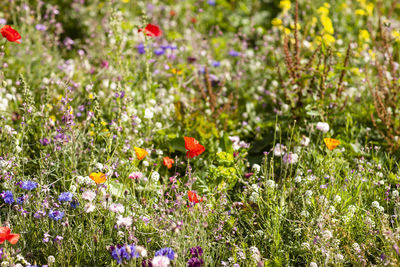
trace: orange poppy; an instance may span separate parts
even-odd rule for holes
[[[107,179],[106,175],[104,173],[100,172],[96,173],[94,172],[89,175],[89,176],[96,184],[100,184],[105,182]]]
[[[204,152],[205,151],[205,147],[198,142],[195,138],[189,137],[184,137],[185,145],[185,147],[188,151],[186,155],[188,158],[192,158],[198,156]]]
[[[335,149],[340,143],[340,141],[336,139],[330,138],[324,138],[324,141],[328,149],[331,150]]]
[[[15,244],[19,241],[20,237],[20,235],[18,234],[11,234],[11,229],[8,227],[0,227],[0,244],[3,244],[6,240],[10,242],[10,243],[14,245]]]
[[[194,191],[188,191],[188,197],[189,201],[194,203],[198,203],[203,201],[203,198],[198,196]]]
[[[140,160],[144,159],[147,154],[148,156],[148,152],[145,149],[137,147],[134,147],[135,152],[138,159]]]
[[[172,168],[173,163],[174,165],[174,160],[168,157],[164,157],[163,160],[163,164],[165,167],[166,165],[168,169]]]

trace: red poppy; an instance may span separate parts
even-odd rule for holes
[[[168,169],[172,168],[173,163],[174,165],[174,160],[168,157],[164,157],[163,160],[163,164],[165,167],[166,165]]]
[[[139,33],[140,32],[144,31],[147,36],[156,37],[158,37],[162,35],[162,30],[157,26],[152,24],[148,24],[144,29],[139,29]]]
[[[9,41],[12,42],[21,43],[20,38],[21,40],[21,37],[19,33],[14,29],[10,26],[8,25],[6,25],[0,29],[0,31],[1,35]]]
[[[188,191],[188,195],[189,201],[194,203],[198,203],[203,201],[203,198],[198,196],[194,191]]]
[[[6,227],[0,227],[0,244],[4,243],[6,239],[7,240],[12,244],[16,244],[19,240],[20,236],[19,234],[11,234],[11,232],[10,228]]]
[[[186,155],[188,158],[192,158],[198,156],[204,152],[205,150],[204,146],[200,144],[199,143],[195,138],[189,137],[184,137],[185,145],[185,147],[188,151]]]

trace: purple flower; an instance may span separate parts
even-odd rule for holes
[[[221,66],[220,65],[220,62],[218,61],[213,61],[212,64],[212,66],[217,67]]]
[[[154,54],[158,56],[160,56],[164,54],[164,52],[165,54],[164,49],[156,49],[155,51],[154,49]]]
[[[110,246],[110,253],[112,257],[116,260],[118,264],[121,264],[123,260],[123,259],[128,260],[129,260],[133,258],[137,258],[140,256],[138,252],[136,251],[136,247],[132,244],[130,245],[124,245]]]
[[[209,5],[214,6],[216,5],[216,1],[214,0],[209,0],[208,3]]]
[[[37,183],[32,181],[28,181],[30,180],[26,181],[23,181],[20,187],[25,190],[29,190],[30,191],[37,188]]]
[[[74,200],[70,202],[70,206],[75,209],[76,208],[78,208],[76,207],[80,205],[80,204],[78,200]]]
[[[64,192],[60,194],[58,200],[61,202],[68,202],[72,201],[73,194],[70,192]]]
[[[201,257],[203,253],[203,249],[199,246],[194,247],[190,248],[190,253],[192,256],[193,257]]]
[[[59,211],[55,210],[56,211],[50,210],[49,215],[48,214],[49,218],[50,218],[56,221],[61,220],[63,218],[64,214],[64,212],[63,211]]]
[[[18,197],[16,201],[18,203],[16,204],[22,205],[24,201],[24,196],[19,196],[21,197]]]
[[[140,43],[142,44],[139,44],[137,47],[139,55],[140,54],[145,54],[146,52],[144,44]]]
[[[2,192],[1,196],[3,199],[5,203],[10,204],[14,203],[13,193],[12,192],[8,190],[9,191]]]
[[[230,50],[229,53],[230,56],[234,57],[238,57],[239,56],[239,52],[238,52],[234,50]]]
[[[45,31],[47,28],[45,25],[41,24],[37,24],[35,28],[37,29],[35,30],[41,31]]]
[[[46,146],[50,144],[50,140],[47,139],[47,138],[43,138],[39,140],[40,144],[44,146]]]
[[[170,260],[174,260],[175,253],[171,248],[167,247],[165,248],[163,248],[157,251],[156,250],[155,256],[165,256],[169,258]]]
[[[204,266],[204,261],[203,259],[199,259],[199,258],[194,257],[188,260],[190,261],[187,262],[187,266],[190,267],[200,267]]]

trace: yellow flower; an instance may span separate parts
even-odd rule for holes
[[[144,149],[138,147],[134,147],[135,152],[138,159],[140,160],[144,159],[147,154],[148,156],[148,152]]]
[[[180,75],[184,72],[182,70],[178,70],[175,68],[174,68],[170,71],[174,74]]]
[[[376,57],[376,55],[374,51],[370,49],[369,48],[368,52],[372,60],[375,61]]]
[[[282,25],[282,20],[278,18],[274,18],[271,23],[272,23],[273,26],[278,26]]]
[[[283,11],[284,12],[288,11],[291,7],[291,3],[290,0],[282,0],[281,2],[280,0],[279,6]]]
[[[368,31],[366,30],[360,30],[359,35],[359,37],[360,41],[367,42],[371,41],[370,40],[370,35]]]
[[[290,24],[290,28],[294,30],[295,29],[295,25],[296,24],[292,23]],[[301,25],[299,24],[297,24],[297,30],[300,30],[301,29]]]
[[[319,37],[321,38],[317,38],[325,44],[325,45],[330,46],[335,43],[336,40],[335,39],[332,35],[328,34],[325,34],[321,37],[323,38]]]
[[[96,173],[94,172],[89,175],[89,176],[96,184],[100,184],[105,182],[106,180],[107,179],[105,174],[101,172]]]
[[[130,0],[122,0],[123,3],[129,3]]]
[[[329,9],[323,6],[321,6],[321,7],[317,9],[317,13],[321,16],[328,16],[329,14]]]
[[[90,98],[88,99],[93,99],[94,96],[91,92],[88,97]]]
[[[392,36],[395,40],[395,42],[400,42],[400,32],[395,30],[395,31],[392,32]]]
[[[90,131],[89,134],[90,136],[94,136],[95,135],[94,131]]]
[[[372,16],[373,15],[374,5],[373,3],[370,3],[366,5],[365,8],[369,16]]]
[[[106,122],[102,121],[101,120],[101,124],[104,126],[108,125],[107,124]]]
[[[53,115],[52,114],[49,118],[54,122],[56,121],[56,117]]]
[[[366,14],[365,10],[361,9],[357,9],[356,11],[355,9],[355,13],[356,15],[365,16]]]
[[[325,16],[321,16],[320,19],[323,26],[325,32],[332,35],[333,33],[334,35],[334,30],[331,19],[329,17]]]
[[[289,28],[284,28],[284,33],[287,35],[289,35],[291,32]]]

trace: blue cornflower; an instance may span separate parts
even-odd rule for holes
[[[37,188],[37,183],[32,181],[23,181],[20,187],[25,190],[29,190],[29,191],[34,189]]]
[[[76,207],[80,205],[79,201],[78,200],[74,200],[70,202],[70,206],[75,209]]]
[[[14,203],[13,193],[12,192],[8,190],[8,191],[3,192],[1,195],[1,196],[3,199],[5,203],[10,204]]]
[[[229,53],[230,56],[234,57],[238,57],[239,56],[239,52],[238,52],[234,50],[230,50]]]
[[[214,6],[216,3],[216,1],[214,0],[209,0],[208,3],[210,5]]]
[[[164,54],[164,52],[165,54],[164,49],[160,49],[162,48],[154,50],[154,54],[158,56],[160,56]]]
[[[174,260],[175,253],[171,248],[167,247],[165,248],[163,248],[157,251],[156,250],[155,256],[165,256],[169,258],[170,260]]]
[[[56,211],[50,210],[49,215],[48,214],[49,218],[50,218],[56,221],[61,220],[63,218],[64,214],[64,212],[63,211],[59,211],[55,210]]]
[[[70,192],[64,192],[60,194],[58,200],[61,202],[68,202],[72,201],[73,194]]]
[[[132,258],[137,258],[140,256],[138,252],[137,253],[136,248],[133,244],[131,245],[122,245],[110,246],[110,252],[112,257],[116,260],[118,264],[121,264],[123,259],[128,260],[129,260]]]
[[[19,196],[21,197],[18,197],[16,201],[18,202],[16,203],[22,205],[24,201],[24,196]]]
[[[213,61],[212,64],[214,67],[219,67],[220,66],[220,62],[218,61]]]
[[[143,43],[139,44],[137,47],[139,55],[140,54],[145,54],[146,52],[145,47]]]

